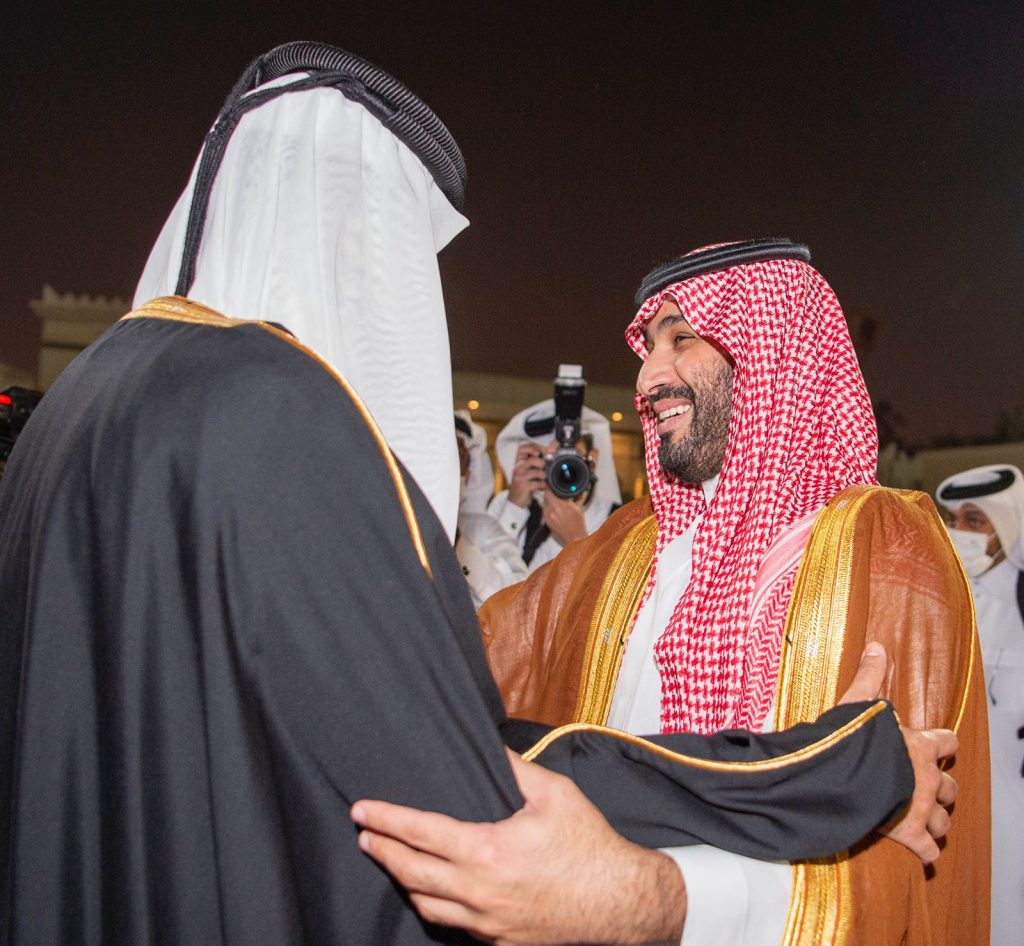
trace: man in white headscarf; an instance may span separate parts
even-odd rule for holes
[[[137,307],[73,362],[48,392],[18,440],[0,491],[0,944],[271,943],[460,943],[468,937],[420,922],[389,878],[361,852],[346,811],[359,798],[385,798],[477,823],[524,820],[549,840],[550,854],[519,879],[581,909],[518,915],[542,925],[544,942],[611,940],[648,941],[682,925],[681,878],[671,860],[648,848],[705,841],[766,857],[822,856],[862,836],[908,798],[913,780],[896,721],[883,703],[853,704],[775,738],[654,736],[638,743],[609,732],[571,733],[533,754],[586,787],[597,808],[567,778],[507,756],[501,738],[526,749],[547,730],[508,722],[484,657],[476,618],[452,548],[458,487],[446,331],[435,255],[460,228],[464,170],[457,147],[432,112],[388,74],[333,46],[293,42],[255,60],[225,103],[184,194],[162,232],[141,280]],[[821,819],[803,799],[824,793],[845,815]]]
[[[461,484],[459,513],[455,552],[467,581],[476,608],[498,591],[525,578],[528,571],[515,542],[485,508],[493,489],[493,472],[486,449],[486,431],[472,420],[468,411],[455,411],[455,428],[459,451]]]
[[[465,171],[461,155],[447,130],[423,103],[410,104],[409,114],[382,122],[373,88],[359,101],[328,86],[283,95],[250,110],[248,104],[286,88],[302,91],[303,74],[294,72],[263,80],[258,92],[234,93],[236,101],[210,132],[204,153],[207,157],[230,134],[213,186],[200,161],[152,251],[135,294],[134,305],[176,294],[239,318],[277,321],[326,361],[356,389],[392,448],[426,494],[449,534],[453,536],[458,504],[458,463],[450,435],[452,403],[449,344],[436,254],[468,224],[461,212]],[[342,91],[355,88],[368,64],[337,80]],[[380,91],[400,87],[390,76]],[[422,143],[423,157],[409,146]]]
[[[555,402],[549,398],[522,411],[510,420],[498,435],[495,449],[510,488],[497,493],[488,510],[517,542],[530,573],[552,559],[568,544],[595,532],[621,504],[621,496],[614,464],[609,422],[603,415],[587,407],[583,408],[581,418],[582,439],[586,445],[586,458],[591,467],[594,486],[580,499],[559,498],[546,486],[545,465],[559,444],[552,437],[550,424],[544,433],[531,435],[526,430],[548,418],[554,420]]]
[[[470,412],[464,408],[455,411],[456,436],[465,448],[468,465],[468,473],[462,473],[463,482],[460,491],[460,511],[486,512],[490,501],[494,494],[494,475],[492,463],[487,448],[487,433],[484,427],[474,421]],[[462,463],[460,449],[460,468]]]
[[[968,470],[945,479],[935,493],[950,526],[950,534],[971,582],[987,688],[992,783],[992,943],[1001,946],[1017,942],[1024,927],[1024,477],[1018,467],[997,463]]]

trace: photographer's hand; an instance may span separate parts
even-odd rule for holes
[[[565,545],[587,536],[588,532],[585,521],[583,508],[579,501],[557,497],[549,490],[545,490],[543,513],[543,521],[549,528],[552,534],[560,544]]]
[[[529,507],[533,491],[545,489],[545,464],[544,449],[533,443],[526,443],[519,447],[509,488],[508,498],[511,503],[524,508]]]

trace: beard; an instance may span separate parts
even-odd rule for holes
[[[719,366],[695,371],[693,377],[694,387],[683,385],[659,391],[659,397],[688,398],[692,404],[692,417],[689,429],[679,440],[673,440],[673,431],[662,437],[658,453],[659,463],[664,472],[683,482],[696,484],[709,480],[721,471],[725,458],[732,401],[733,367],[726,363]]]

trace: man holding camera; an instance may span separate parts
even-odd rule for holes
[[[530,573],[555,557],[567,545],[596,531],[622,502],[614,465],[609,423],[604,416],[582,405],[584,384],[579,365],[561,365],[555,385],[555,397],[530,406],[511,419],[497,436],[495,449],[510,487],[493,498],[488,510],[517,542]]]

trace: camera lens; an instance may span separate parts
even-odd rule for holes
[[[590,473],[589,466],[583,458],[574,451],[566,454],[556,455],[552,461],[547,474],[547,484],[554,494],[562,498],[573,498],[582,494],[588,487],[590,480]]]

